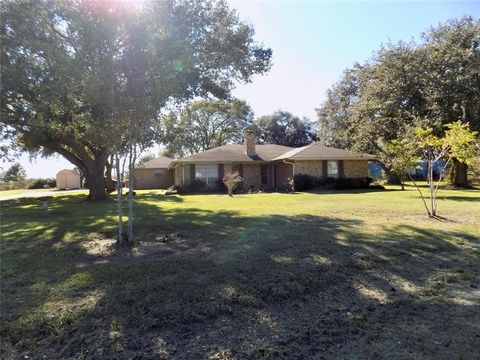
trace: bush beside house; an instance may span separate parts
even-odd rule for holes
[[[355,178],[333,178],[329,177],[325,178],[320,178],[304,174],[296,174],[293,178],[294,187],[295,191],[304,191],[311,190],[317,188],[324,188],[341,190],[350,189],[362,189],[369,188],[373,180],[373,179],[369,177]]]

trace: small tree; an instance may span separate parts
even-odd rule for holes
[[[18,162],[14,164],[2,174],[1,175],[1,181],[6,182],[14,182],[21,181],[25,180],[26,176],[26,172],[22,165]]]
[[[477,138],[478,133],[470,130],[468,123],[464,123],[458,121],[445,125],[447,129],[443,138],[435,136],[432,128],[423,129],[421,128],[416,128],[413,136],[409,136],[403,139],[390,142],[388,146],[393,157],[392,162],[392,166],[398,173],[405,174],[409,174],[408,170],[414,166],[416,161],[424,161],[427,165],[427,181],[429,189],[429,206],[427,203],[420,188],[410,176],[410,177],[420,194],[428,214],[431,217],[437,217],[437,205],[436,196],[440,183],[445,177],[445,173],[448,165],[452,159],[456,159],[468,165],[476,156],[478,147]],[[434,179],[434,167],[441,159],[445,162],[437,180]]]
[[[243,180],[243,179],[238,172],[234,171],[235,172],[228,172],[224,175],[223,180],[224,185],[227,187],[227,191],[229,196],[233,196],[233,192]]]
[[[403,139],[393,140],[387,144],[386,148],[390,158],[388,162],[389,169],[399,178],[402,190],[404,190],[404,183],[406,176],[410,179],[418,191],[428,214],[431,215],[430,209],[428,207],[424,196],[419,187],[410,173],[411,169],[415,167],[417,161],[422,160],[416,153],[416,149],[411,137],[407,137]]]
[[[394,140],[386,144],[386,148],[387,152],[390,156],[388,162],[387,160],[387,165],[395,175],[397,175],[400,181],[401,189],[404,190],[404,183],[406,178],[409,177],[413,180],[409,172],[416,164],[417,158],[413,144],[409,139],[400,139],[398,140]]]
[[[135,180],[134,173],[134,169],[140,154],[147,148],[151,147],[153,139],[147,136],[141,136],[147,132],[141,132],[138,128],[144,124],[140,116],[130,122],[130,127],[124,131],[126,146],[123,148],[118,148],[114,157],[115,166],[117,178],[116,186],[117,194],[118,235],[117,242],[121,245],[134,245],[133,232],[133,224],[134,220],[133,209],[133,199]],[[127,207],[128,207],[127,214],[128,218],[127,227],[127,232],[124,234],[124,224],[123,219],[124,213],[123,204],[123,185],[126,178],[128,179]]]

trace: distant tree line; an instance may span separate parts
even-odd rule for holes
[[[182,157],[230,143],[242,143],[245,130],[255,130],[258,144],[275,144],[293,147],[299,147],[307,145],[316,140],[315,124],[306,118],[302,119],[288,112],[279,110],[270,115],[262,116],[256,119],[250,106],[244,101],[234,99],[230,101],[215,101],[201,100],[188,104],[181,110],[176,112],[172,111],[161,118],[159,142],[165,145],[164,155],[176,157]]]
[[[24,181],[26,178],[26,172],[24,168],[20,163],[16,162],[16,163],[12,164],[9,168],[4,171],[0,173],[0,181],[3,182],[15,182]]]
[[[18,162],[14,163],[5,170],[0,172],[0,190],[32,189],[55,188],[56,186],[56,178],[27,178],[26,171],[24,167]]]

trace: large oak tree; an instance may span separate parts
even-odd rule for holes
[[[175,0],[134,2],[122,1],[75,1],[34,0],[28,1],[6,1],[1,3],[1,95],[2,135],[6,134],[9,143],[30,151],[45,154],[59,153],[85,173],[91,200],[106,198],[104,174],[109,157],[127,141],[125,127],[134,124],[137,137],[149,141],[159,114],[167,103],[176,99],[184,100],[197,96],[226,98],[235,81],[248,82],[253,74],[266,72],[270,66],[271,51],[253,41],[254,29],[237,18],[237,13],[229,8],[224,1],[204,2]]]
[[[262,144],[274,144],[295,147],[301,147],[307,145],[316,140],[316,132],[313,124],[309,119],[305,118],[302,119],[286,111],[279,110],[270,115],[265,115],[257,118],[253,126],[253,128],[257,135],[258,142]]]
[[[244,101],[234,99],[229,101],[219,101],[199,100],[189,104],[178,112],[170,112],[161,118],[161,132],[160,137],[166,148],[165,153],[170,156],[181,157],[193,154],[229,143],[237,143],[242,141],[245,130],[250,127],[253,121],[253,112],[249,105]]]
[[[431,127],[437,135],[442,136],[445,124],[458,120],[469,122],[473,130],[480,130],[480,21],[466,17],[458,20],[453,20],[432,29],[422,35],[421,42],[391,44],[378,50],[371,59],[362,65],[358,64],[344,72],[343,78],[327,92],[327,99],[317,111],[319,120],[319,139],[327,144],[378,154],[380,158],[388,156],[385,146],[386,142],[403,137],[408,127]],[[453,184],[460,186],[467,186],[466,165],[455,160]]]

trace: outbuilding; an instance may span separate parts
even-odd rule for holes
[[[164,189],[170,187],[173,183],[173,172],[169,170],[169,166],[173,159],[163,156],[161,156],[148,161],[134,169],[134,176],[135,180],[134,185],[134,189]]]
[[[77,171],[66,169],[62,169],[64,170],[59,171],[56,176],[56,188],[59,189],[80,189],[81,185],[80,175]]]

